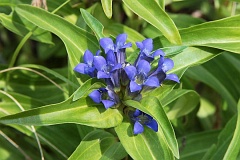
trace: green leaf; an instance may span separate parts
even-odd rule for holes
[[[36,26],[28,21],[24,18],[14,12],[12,14],[8,15],[6,15],[2,13],[0,13],[0,18],[1,24],[9,30],[20,36],[24,36],[30,32],[33,31],[33,34],[32,35],[30,38],[40,42],[51,44],[53,44],[52,39],[52,37],[50,33],[40,28],[38,28],[35,30],[34,31],[32,30],[36,28]]]
[[[97,51],[99,49],[97,40],[96,39],[93,35],[78,27],[68,22],[62,18],[56,15],[50,13],[42,9],[41,9],[27,5],[20,5],[16,7],[16,12],[22,15],[22,16],[36,25],[55,34],[61,38],[65,45],[68,53],[69,61],[69,65],[70,63],[69,70],[72,78],[74,74],[73,69],[79,62],[81,56],[82,56],[86,49],[88,49],[93,52]],[[81,85],[82,82],[79,78],[78,80]],[[76,80],[76,77],[75,79],[72,80]]]
[[[94,78],[92,80],[92,78],[88,80],[76,90],[73,97],[73,101],[75,101],[79,99],[83,96],[90,90],[97,89],[101,87],[103,87],[106,85],[104,84],[98,80]]]
[[[238,23],[240,20],[240,15],[236,15],[238,16],[234,16],[214,21],[203,23],[198,25],[192,26],[188,28],[179,30],[182,40],[182,45],[187,46],[205,46],[224,50],[236,53],[240,53],[240,37],[240,24]],[[169,46],[173,46],[164,38],[159,36],[162,46],[166,47]]]
[[[120,160],[127,156],[128,155],[123,146],[120,142],[117,142],[113,144],[105,151],[100,159],[101,160]]]
[[[240,101],[239,99],[237,107],[238,109],[238,115],[237,122],[233,137],[228,148],[226,153],[225,154],[223,159],[226,160],[233,159],[237,159],[238,156],[240,152],[240,144],[239,146],[240,142]]]
[[[156,160],[160,159],[167,160],[174,160],[174,157],[167,145],[165,141],[164,137],[162,133],[159,133],[162,131],[155,132],[150,129],[146,127],[144,128],[144,132],[140,134],[136,135],[133,134],[133,125],[125,120],[125,121],[115,128],[115,130],[121,142],[128,153],[133,159],[141,160],[152,159]]]
[[[124,102],[125,104],[125,105],[133,107],[138,109],[152,116],[158,123],[161,128],[160,128],[164,134],[166,141],[169,147],[173,153],[178,159],[179,157],[178,146],[174,131],[172,126],[169,120],[158,99],[154,97],[146,97],[141,100],[141,103],[138,102],[133,100],[128,100]]]
[[[176,44],[181,44],[181,38],[177,28],[171,19],[156,2],[157,1],[152,1],[150,4],[148,1],[144,0],[134,0],[136,1],[123,0],[123,1],[131,10],[151,24],[161,31],[163,34],[171,43]]]
[[[219,131],[209,131],[205,132],[195,133],[189,135],[178,138],[179,147],[180,153],[180,159],[183,160],[188,160],[201,159],[207,151],[211,148],[212,144],[216,143],[217,141],[217,137],[219,133]]]
[[[111,19],[112,15],[112,0],[101,0],[101,2],[104,12],[109,19]]]
[[[80,9],[82,15],[84,19],[84,20],[86,23],[92,30],[95,34],[97,36],[98,40],[101,38],[105,37],[103,33],[103,30],[104,28],[102,24],[88,12],[86,10],[82,9]]]
[[[72,96],[69,99],[61,103],[53,104],[30,110],[0,118],[0,123],[7,124],[35,125],[37,126],[50,125],[64,123],[75,123],[100,128],[108,128],[113,127],[121,123],[122,119],[122,116],[117,109],[110,109],[106,110],[102,105],[94,103],[92,100],[84,98],[80,99],[77,101],[72,102]]]
[[[95,130],[91,132],[81,141],[81,142],[74,152],[69,158],[69,160],[77,160],[86,159],[84,160],[100,159],[102,155],[110,146],[116,142],[116,138],[111,134],[105,131],[101,130]]]
[[[164,108],[165,106],[170,104],[170,106],[167,113],[168,118],[171,120],[178,118],[187,114],[193,110],[195,108],[196,108],[199,102],[199,95],[194,91],[190,90],[178,89],[173,89],[168,95],[162,99],[163,98],[159,97],[161,104],[162,104]],[[173,105],[169,103],[173,102],[174,101]]]

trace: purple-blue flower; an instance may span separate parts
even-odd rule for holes
[[[116,57],[117,63],[121,64],[125,63],[126,56],[125,49],[132,46],[132,44],[130,43],[126,43],[127,35],[128,34],[119,34],[116,38],[116,43],[114,44],[111,38],[104,38],[100,39],[100,44],[101,46],[104,50],[107,55],[110,50],[112,50],[114,52]]]
[[[86,50],[83,57],[84,61],[84,63],[79,63],[74,69],[75,71],[80,73],[82,74],[86,74],[92,77],[96,77],[96,73],[94,64],[93,63],[94,59],[94,55],[88,50]],[[97,55],[99,55],[100,51],[99,49],[96,54]]]
[[[156,121],[157,120],[155,120],[149,115],[137,109],[136,109],[134,113],[131,116],[132,121],[134,121],[134,134],[139,134],[143,132],[144,130],[144,125],[145,125],[156,132],[158,131],[158,125]]]
[[[95,103],[100,103],[102,102],[106,109],[107,109],[119,103],[119,99],[115,92],[107,88],[100,88],[97,90],[95,90],[90,93],[89,96]]]
[[[148,76],[149,71],[150,73],[151,68],[150,63],[145,60],[140,60],[136,67],[131,65],[130,66],[126,66],[124,69],[130,80],[130,90],[131,92],[140,91],[144,85],[152,87],[157,87],[160,85],[159,82],[158,78],[155,76]]]
[[[165,56],[165,53],[161,50],[159,49],[155,51],[152,54],[153,46],[153,40],[149,38],[147,39],[146,39],[141,42],[136,42],[137,47],[140,49],[140,52],[136,61],[135,64],[138,64],[139,61],[143,59],[149,62],[152,62],[154,59],[154,57],[159,56]]]

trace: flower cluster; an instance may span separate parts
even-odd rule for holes
[[[152,89],[160,86],[164,80],[171,80],[179,83],[178,75],[172,74],[167,74],[167,72],[173,68],[174,64],[172,60],[168,58],[165,58],[165,53],[160,49],[153,51],[153,43],[152,39],[146,39],[141,42],[135,42],[140,51],[134,63],[132,65],[126,61],[126,48],[133,46],[131,43],[126,43],[127,38],[127,34],[121,34],[116,37],[116,42],[114,43],[112,39],[108,38],[104,38],[100,39],[100,45],[104,51],[104,55],[100,55],[100,49],[95,55],[87,49],[83,55],[84,63],[79,63],[74,69],[75,71],[80,73],[89,75],[91,77],[95,77],[99,79],[103,79],[106,83],[106,88],[100,88],[97,90],[95,90],[89,94],[90,98],[96,103],[102,103],[105,107],[107,109],[111,107],[117,108],[122,105],[122,101],[129,99],[137,100],[141,100],[141,91],[144,89]],[[134,123],[134,134],[138,134],[144,131],[143,124],[155,131],[158,131],[158,125],[156,121],[150,116],[137,109],[133,112],[130,112],[130,118]],[[151,68],[151,62],[158,60],[158,64],[155,69]]]

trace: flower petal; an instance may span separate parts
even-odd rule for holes
[[[122,48],[122,47],[125,43],[127,38],[127,34],[123,33],[124,34],[119,34],[116,38],[116,48],[117,50],[121,48]]]
[[[165,80],[169,80],[176,81],[174,82],[180,83],[178,76],[175,74],[167,74],[167,75],[165,79]]]
[[[89,95],[89,97],[96,103],[100,103],[101,101],[101,92],[100,94],[99,90],[96,90],[92,91]]]
[[[94,56],[93,58],[93,56],[92,52],[91,52],[88,50],[86,50],[83,57],[85,63],[89,65],[90,66],[92,66]]]
[[[136,75],[137,71],[137,69],[133,66],[126,66],[124,69],[127,75],[130,80],[133,80]]]
[[[134,117],[138,117],[141,113],[142,115],[142,113],[143,112],[138,109],[137,108],[133,114]]]
[[[153,47],[153,40],[151,38],[147,38],[149,39],[146,39],[142,41],[144,47],[144,51],[147,55],[148,54],[152,51]]]
[[[136,42],[137,47],[141,50],[144,48],[142,47],[144,47],[142,42]]]
[[[147,75],[151,68],[151,67],[148,61],[144,60],[140,60],[137,66],[137,69],[138,73],[145,73],[143,74]]]
[[[126,44],[121,47],[122,48],[127,48],[132,47],[132,42],[131,44],[130,42]]]
[[[156,132],[158,131],[158,125],[156,121],[157,120],[152,119],[150,122],[145,124],[146,126],[150,128]]]
[[[134,125],[134,131],[133,129],[134,134],[139,134],[143,132],[144,130],[144,128],[142,124],[137,121],[136,121]]]
[[[114,44],[111,38],[101,38],[100,40],[100,44],[103,49],[104,49],[105,53],[106,53],[110,50],[114,50]]]
[[[102,71],[98,71],[97,74],[97,78],[99,79],[110,78],[110,75]]]
[[[79,63],[74,69],[74,71],[78,72],[82,74],[88,74],[85,72],[85,68],[89,67],[88,66],[87,64],[83,63]]]
[[[107,53],[107,57],[106,58],[107,64],[113,66],[117,63],[115,54],[114,53],[112,50],[109,50]]]
[[[159,82],[158,78],[154,76],[151,76],[153,77],[149,77],[145,82],[144,85],[146,85],[152,87],[158,87],[160,85]]]
[[[95,56],[94,59],[94,65],[98,71],[104,70],[103,69],[106,65],[106,61],[104,57],[100,56]]]
[[[140,91],[142,89],[142,85],[138,85],[136,82],[132,81],[130,81],[130,91],[133,92]]]
[[[165,73],[166,72],[170,70],[174,67],[174,63],[173,60],[169,59],[170,58],[166,58],[163,63],[162,65],[162,69]]]
[[[102,102],[106,109],[107,109],[115,105],[114,101],[108,100],[102,100]]]
[[[156,50],[153,54],[153,57],[159,56],[163,56],[164,58],[165,54],[161,49]]]

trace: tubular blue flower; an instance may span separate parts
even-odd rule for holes
[[[136,109],[134,113],[131,116],[131,120],[135,122],[134,125],[134,134],[139,134],[143,132],[144,130],[144,125],[145,125],[156,132],[158,131],[158,125],[156,121],[157,120],[155,120],[149,115],[137,109]]]
[[[139,61],[143,59],[149,62],[153,61],[154,59],[154,57],[159,56],[165,56],[165,53],[161,50],[159,49],[155,51],[152,54],[153,46],[153,40],[149,38],[150,39],[146,39],[141,42],[136,42],[137,47],[140,49],[140,53],[138,57],[135,62],[135,64],[138,64]]]
[[[125,63],[126,56],[125,49],[132,46],[132,44],[130,43],[126,43],[127,35],[128,34],[119,34],[116,38],[116,43],[114,44],[112,40],[113,39],[108,38],[104,38],[100,39],[100,44],[101,46],[104,50],[107,55],[110,50],[111,50],[116,54],[117,62],[117,63],[121,64]]]
[[[100,88],[97,90],[95,90],[90,93],[89,96],[95,103],[103,103],[103,104],[105,107],[107,109],[114,106],[115,105],[119,103],[119,99],[115,92],[107,88]]]
[[[140,91],[144,85],[152,87],[158,87],[160,85],[159,82],[158,78],[154,76],[148,77],[148,74],[151,68],[150,63],[145,60],[141,60],[136,67],[134,66],[126,66],[124,69],[127,75],[130,80],[130,90],[131,92]]]
[[[86,50],[83,57],[84,61],[84,63],[79,63],[74,69],[75,71],[80,73],[82,74],[86,74],[92,77],[96,77],[96,73],[95,68],[93,64],[94,57],[92,53],[93,52],[91,52],[88,50]],[[99,49],[96,54],[97,55],[99,55],[100,51]]]

